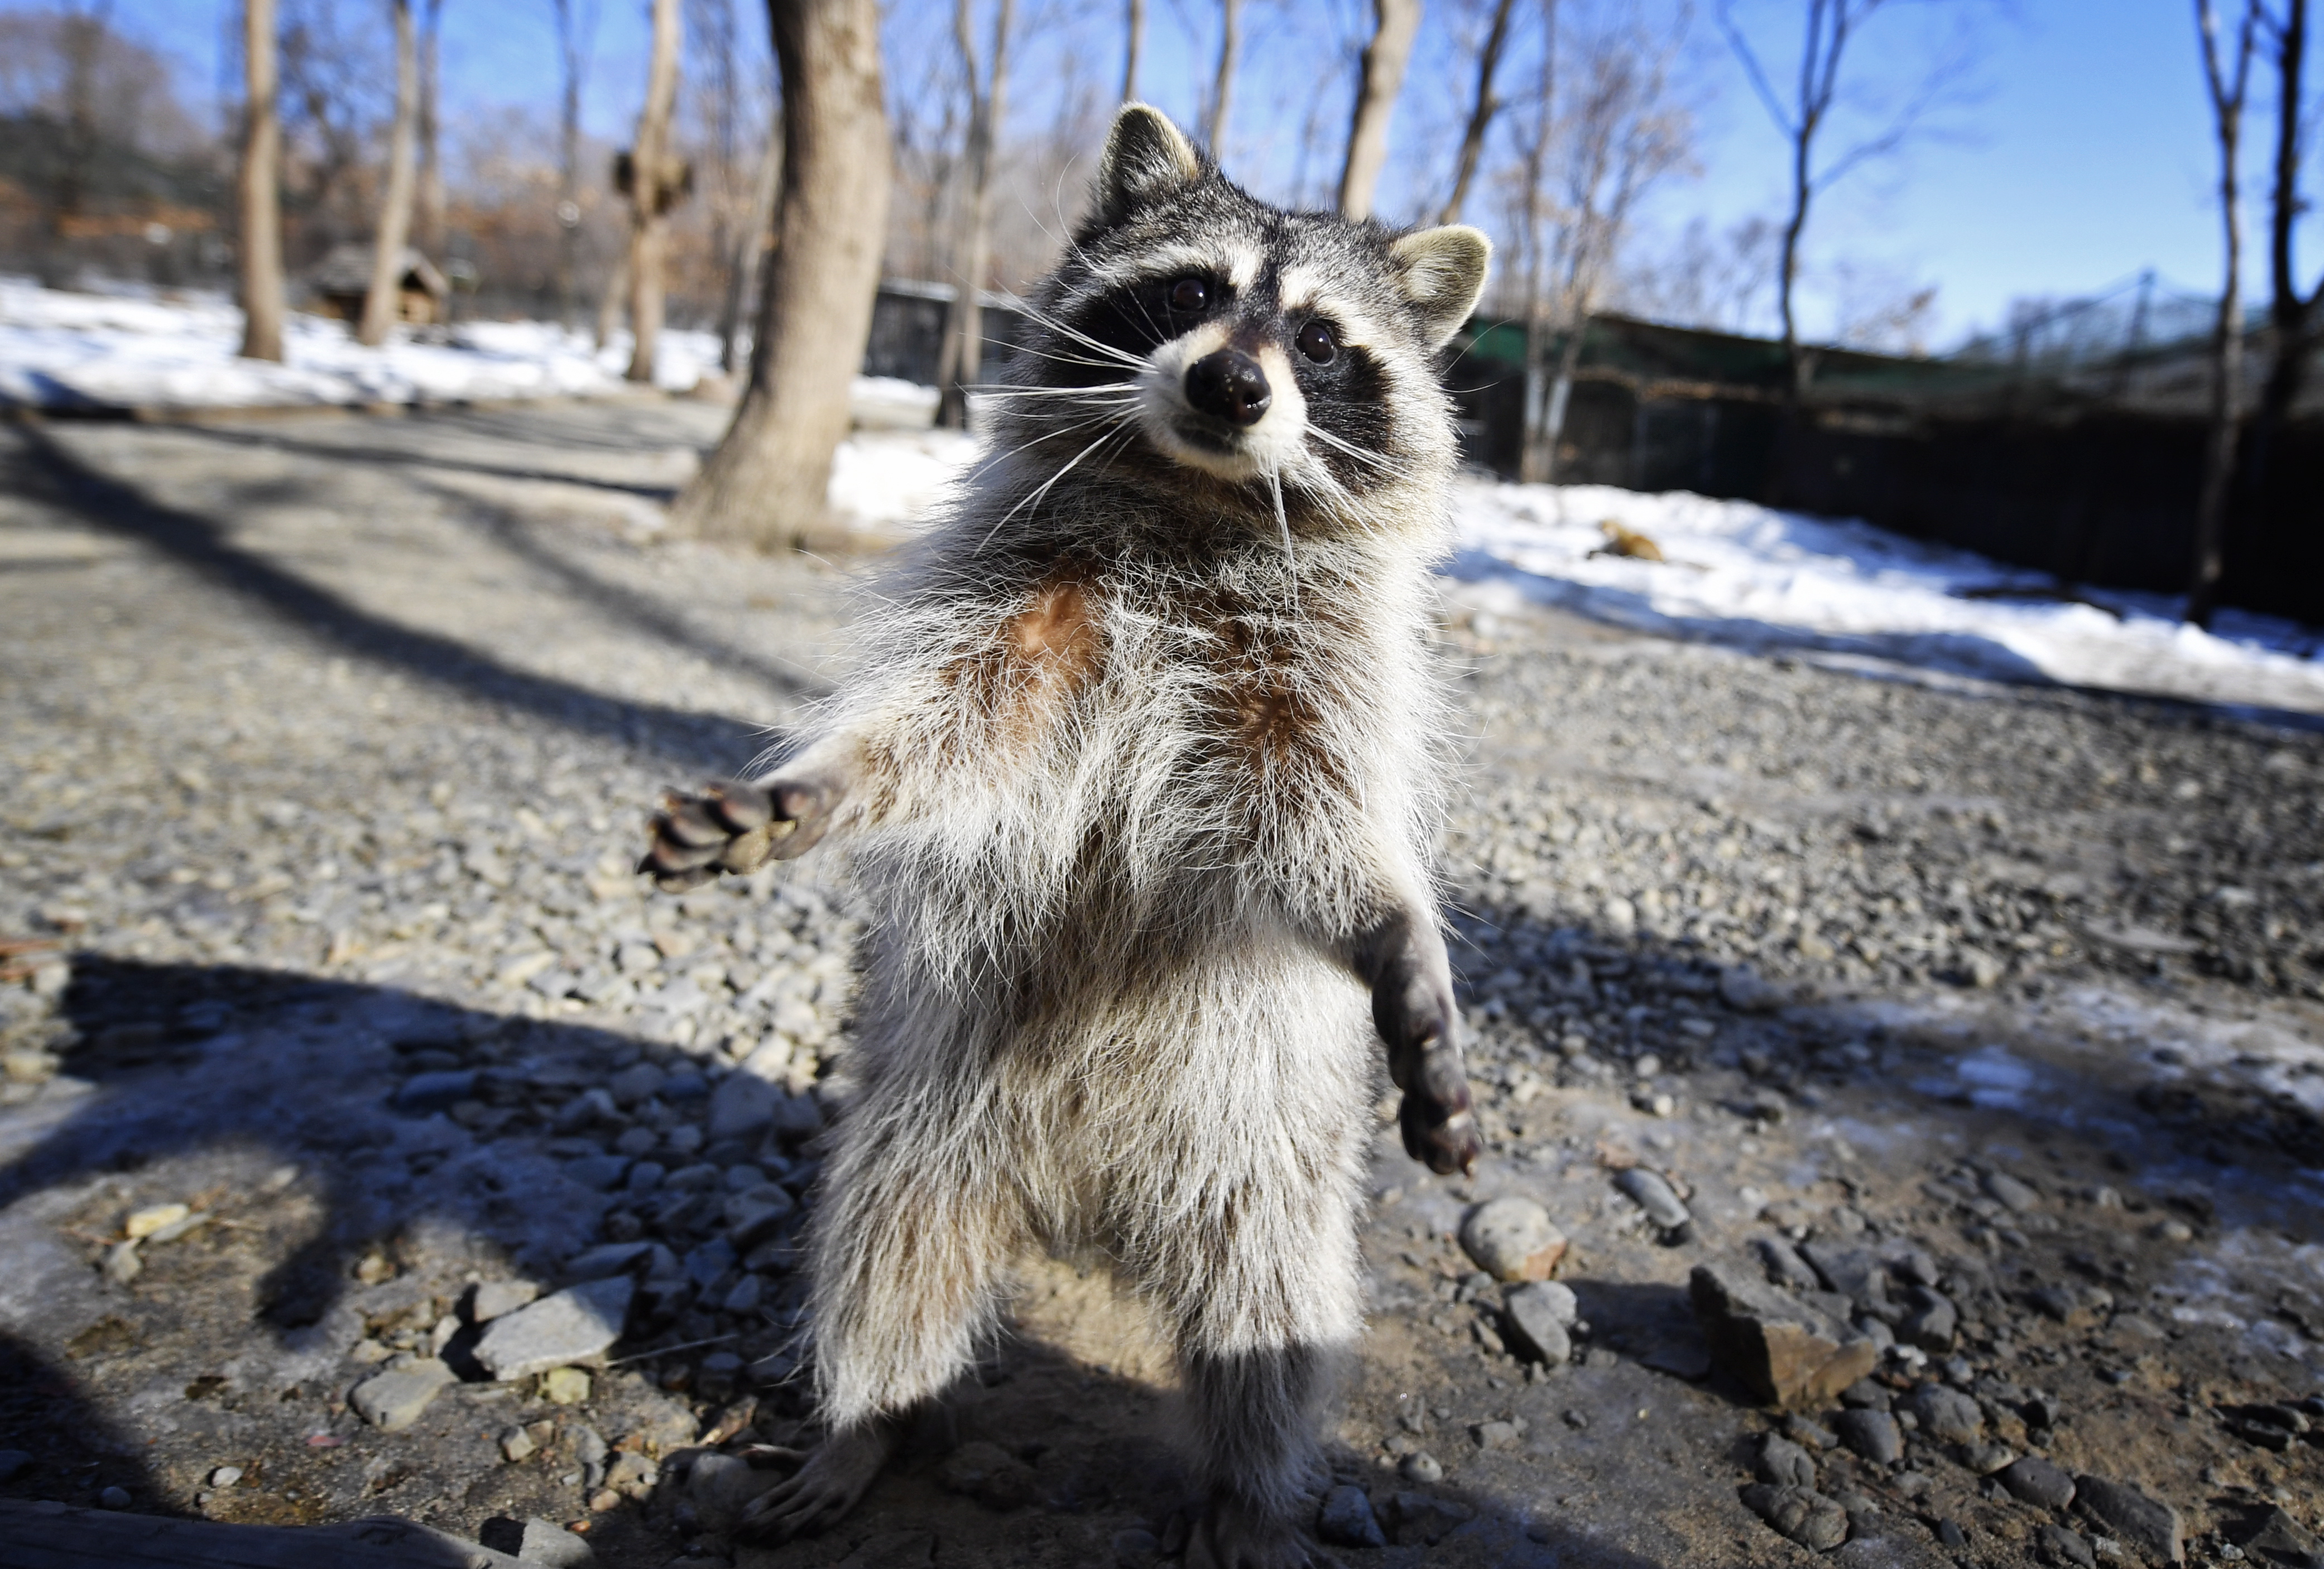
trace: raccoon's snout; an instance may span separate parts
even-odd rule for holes
[[[1195,362],[1186,372],[1185,385],[1187,400],[1198,411],[1241,427],[1255,425],[1265,414],[1272,401],[1272,390],[1265,371],[1254,358],[1235,349],[1221,349]]]

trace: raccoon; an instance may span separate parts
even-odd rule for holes
[[[1304,1529],[1319,1467],[1314,1426],[1330,1367],[1361,1329],[1357,1218],[1383,1041],[1406,1152],[1440,1173],[1471,1170],[1479,1152],[1431,867],[1448,771],[1445,708],[1427,653],[1432,564],[1445,549],[1455,430],[1433,362],[1480,294],[1489,243],[1466,226],[1406,232],[1267,206],[1228,181],[1159,111],[1133,104],[1119,112],[1066,258],[1037,289],[982,461],[913,554],[880,583],[862,619],[860,671],[761,782],[667,800],[642,868],[675,891],[829,840],[844,853],[868,922],[851,1096],[835,1128],[811,1247],[814,1376],[825,1439],[796,1474],[755,1502],[743,1533],[777,1541],[837,1520],[880,1472],[905,1416],[961,1375],[999,1311],[1011,1260],[1037,1247],[1104,1257],[1176,1343],[1204,1500],[1189,1561],[1246,1569],[1320,1562]]]

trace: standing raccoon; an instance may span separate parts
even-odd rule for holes
[[[1479,1152],[1430,868],[1445,776],[1444,709],[1427,656],[1431,566],[1445,547],[1454,427],[1432,362],[1480,294],[1489,242],[1465,226],[1408,233],[1266,206],[1227,181],[1158,111],[1130,105],[1111,126],[1089,216],[1039,289],[982,467],[863,616],[859,673],[763,782],[669,803],[644,867],[673,890],[831,840],[844,847],[869,921],[852,1096],[838,1124],[812,1243],[814,1369],[825,1440],[798,1473],[755,1503],[744,1533],[778,1539],[827,1526],[853,1506],[889,1457],[903,1416],[957,1378],[997,1316],[1010,1262],[1028,1248],[1102,1252],[1176,1342],[1205,1500],[1190,1561],[1247,1569],[1309,1563],[1305,1507],[1317,1473],[1315,1416],[1328,1367],[1360,1335],[1362,1291],[1356,1225],[1382,1040],[1406,1151],[1441,1173],[1471,1169]]]

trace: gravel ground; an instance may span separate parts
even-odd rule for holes
[[[660,900],[627,871],[656,790],[744,765],[835,668],[844,563],[744,559],[657,541],[659,509],[722,416],[680,404],[192,426],[22,426],[0,431],[0,1498],[283,1525],[396,1513],[515,1552],[527,1519],[578,1527],[601,1563],[1148,1564],[1183,1528],[1165,1371],[1136,1317],[1086,1272],[1028,1260],[1018,1325],[842,1529],[779,1554],[733,1548],[719,1528],[756,1483],[748,1446],[796,1436],[797,1230],[811,1201],[825,1089],[845,1052],[853,931],[844,893],[798,874]],[[2075,1564],[2310,1551],[2324,1489],[2324,739],[2177,708],[1645,640],[1565,619],[1499,617],[1447,602],[1475,741],[1448,858],[1489,1160],[1473,1183],[1433,1179],[1383,1142],[1368,1234],[1376,1307],[1334,1425],[1329,1533],[1348,1564]],[[1775,1411],[1705,1290],[1740,1280],[1870,1371]],[[1493,1280],[1459,1240],[1475,1204],[1537,1204],[1568,1241],[1554,1292]]]

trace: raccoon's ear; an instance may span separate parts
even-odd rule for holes
[[[1109,225],[1121,222],[1140,206],[1194,182],[1201,175],[1201,163],[1190,142],[1162,112],[1142,103],[1129,103],[1117,113],[1099,163],[1095,190],[1097,212],[1102,223]]]
[[[1403,291],[1422,317],[1431,350],[1442,346],[1465,323],[1476,307],[1486,280],[1492,245],[1487,235],[1471,225],[1447,225],[1406,234],[1392,242],[1389,248]]]

